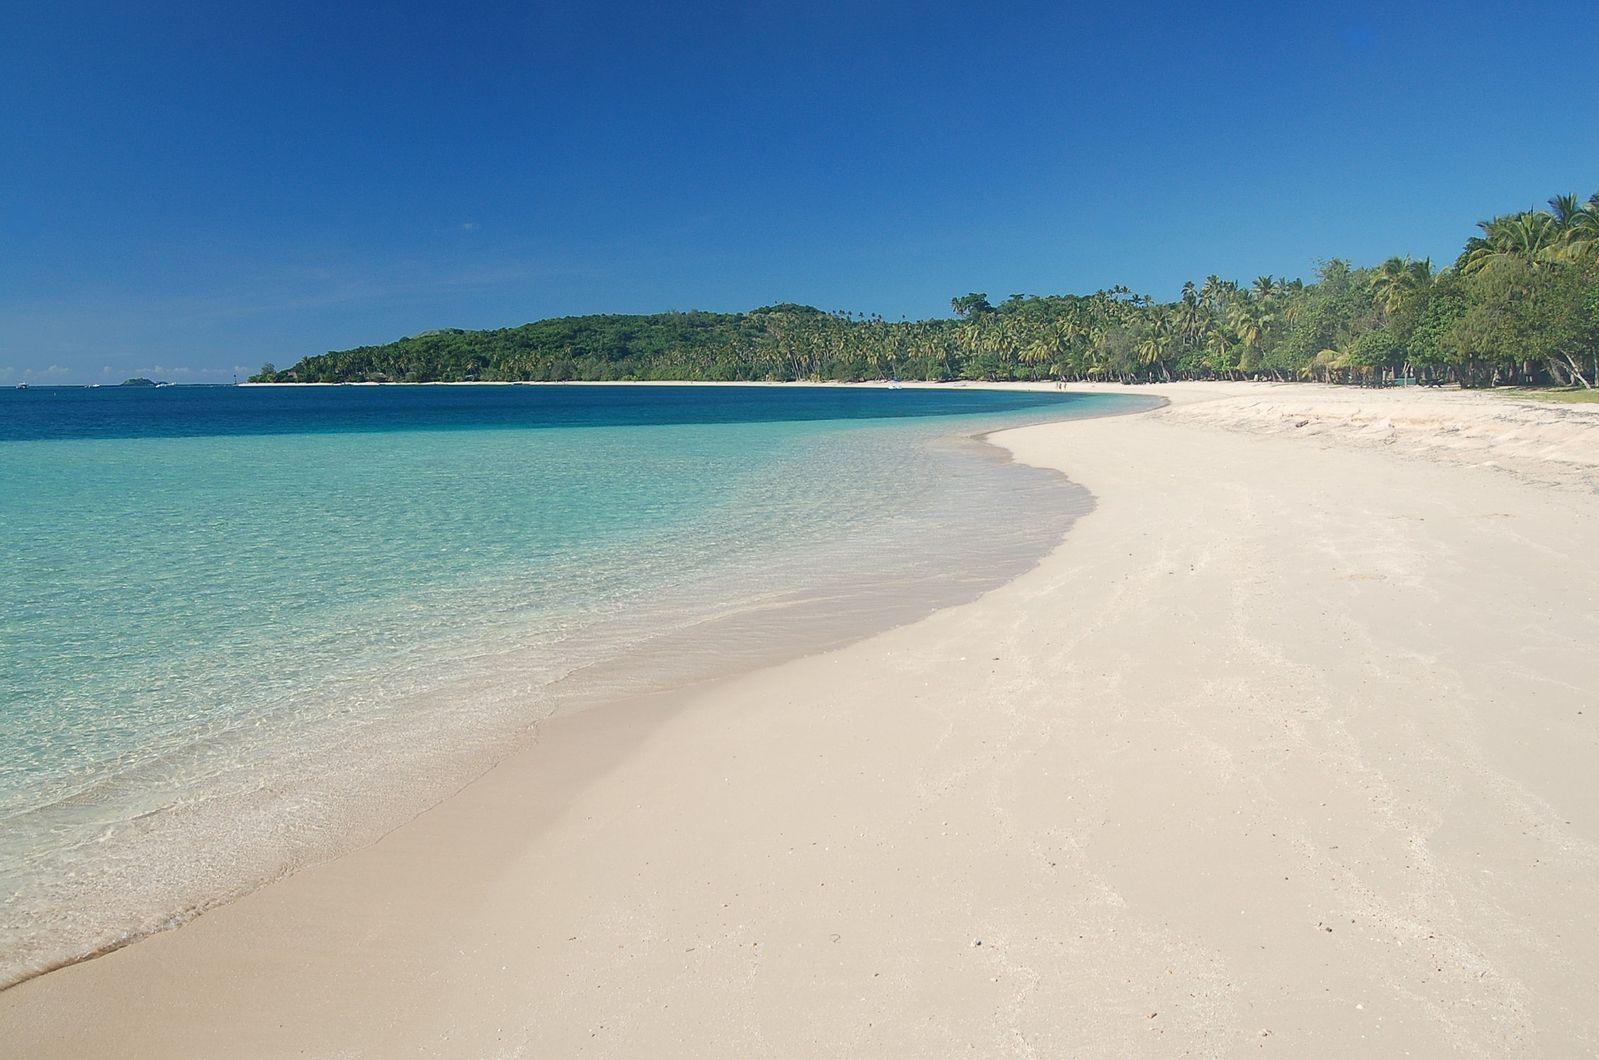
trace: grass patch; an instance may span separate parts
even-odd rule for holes
[[[1503,391],[1508,396],[1529,400],[1559,403],[1592,403],[1599,404],[1599,390],[1539,390],[1528,389]]]

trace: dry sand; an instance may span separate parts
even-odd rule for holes
[[[1599,499],[1586,476],[1599,455],[1595,415],[1528,424],[1495,398],[1260,387],[1171,386],[1174,407],[1154,414],[1026,428],[998,436],[1024,460],[1059,467],[1094,491],[1099,505],[1038,568],[982,599],[848,647],[678,695],[602,708],[547,724],[537,744],[380,843],[268,887],[176,930],[0,993],[0,1041],[11,1056],[659,1056],[1592,1055],[1599,1047],[1599,599]],[[1439,453],[1436,423],[1461,423],[1472,443]]]

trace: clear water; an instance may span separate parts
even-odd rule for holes
[[[1057,475],[1012,464],[970,435],[1000,425],[1120,411],[1139,399],[1038,393],[820,388],[448,387],[57,389],[0,392],[0,985],[162,927],[307,861],[372,838],[467,782],[553,711],[691,681],[848,639],[980,592],[1023,569],[1060,536],[1085,497]]]

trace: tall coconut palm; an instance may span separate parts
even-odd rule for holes
[[[1550,211],[1560,234],[1560,246],[1557,256],[1562,260],[1576,263],[1599,262],[1599,193],[1595,193],[1585,203],[1579,201],[1576,195],[1560,195],[1549,200]]]
[[[1181,340],[1186,347],[1193,348],[1201,344],[1206,329],[1207,315],[1190,284],[1185,285],[1185,296],[1176,308],[1175,325]]]
[[[1583,212],[1584,206],[1576,194],[1564,194],[1552,197],[1548,201],[1551,214],[1554,218],[1557,225],[1564,229],[1570,226],[1574,218]]]
[[[1167,368],[1167,362],[1177,336],[1176,326],[1170,314],[1159,308],[1155,313],[1149,330],[1141,340],[1136,349],[1140,364],[1147,372],[1157,369],[1164,380],[1170,381],[1170,374]]]
[[[1025,345],[1025,335],[1020,321],[1012,316],[1004,318],[998,327],[991,329],[993,351],[998,355],[1001,365],[1007,374],[1014,374],[1014,367],[1019,353]]]
[[[986,317],[974,315],[960,322],[955,332],[956,342],[967,358],[982,352]]]
[[[1214,327],[1208,333],[1205,340],[1208,367],[1212,370],[1230,376],[1235,371],[1237,362],[1234,341],[1223,327]]]
[[[1430,259],[1414,260],[1408,258],[1390,257],[1373,271],[1368,282],[1370,290],[1377,305],[1390,316],[1402,310],[1433,279],[1433,268]]]
[[[1227,319],[1229,327],[1237,338],[1241,351],[1239,366],[1243,371],[1252,372],[1260,369],[1262,350],[1267,330],[1273,319],[1269,309],[1260,304],[1239,300],[1230,305]]]
[[[1483,234],[1468,241],[1458,263],[1460,271],[1468,274],[1476,272],[1503,258],[1514,258],[1536,265],[1553,260],[1563,244],[1562,229],[1552,214],[1541,211],[1526,211],[1521,213],[1497,217],[1478,224]]]
[[[1303,280],[1297,278],[1291,281],[1280,281],[1278,285],[1279,315],[1286,324],[1292,325],[1302,317],[1306,309],[1305,286]]]
[[[1043,325],[1031,331],[1028,335],[1022,351],[1022,361],[1036,372],[1039,366],[1052,363],[1057,357],[1058,345],[1054,329]]]

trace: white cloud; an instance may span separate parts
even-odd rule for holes
[[[72,374],[72,369],[58,364],[52,364],[42,370],[29,368],[22,371],[21,375],[24,380],[59,380]]]
[[[157,364],[148,366],[124,366],[106,365],[99,370],[99,377],[104,380],[113,381],[142,377],[162,381],[229,382],[233,374],[244,374],[247,370],[236,365],[233,369],[184,366],[180,365],[170,366]]]

